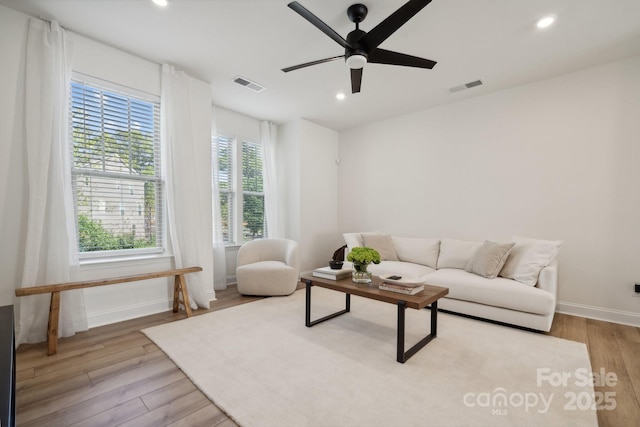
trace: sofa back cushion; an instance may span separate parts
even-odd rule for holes
[[[504,243],[503,244],[487,241],[485,241],[480,248],[476,251],[467,264],[465,271],[487,278],[492,279],[498,276],[516,242]]]
[[[387,234],[362,234],[363,245],[376,250],[380,255],[380,261],[398,261],[398,257],[391,236]]]
[[[436,269],[440,247],[440,239],[435,239],[415,238],[399,237],[393,236],[392,238],[396,253],[399,260],[427,266]]]
[[[535,286],[537,282],[541,270],[552,262],[557,256],[559,249],[563,242],[557,241],[542,240],[520,237],[515,236],[512,240],[516,243],[499,275],[502,277],[512,279],[530,286]]]
[[[437,269],[450,268],[465,269],[469,260],[475,252],[482,244],[482,242],[472,241],[466,241],[451,239],[442,239],[440,243],[440,250],[437,262]]]

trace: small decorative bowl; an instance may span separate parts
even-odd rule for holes
[[[329,263],[330,268],[333,269],[337,270],[342,268],[343,264],[343,261],[337,261],[331,260]]]

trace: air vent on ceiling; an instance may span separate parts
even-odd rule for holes
[[[470,82],[465,84],[450,88],[449,91],[452,92],[456,92],[471,88],[473,87],[482,85],[484,83],[480,80],[475,80],[477,81]]]
[[[255,82],[249,80],[245,78],[239,76],[235,76],[232,81],[249,89],[255,92],[260,92],[266,89],[265,87]]]

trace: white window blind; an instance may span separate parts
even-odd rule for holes
[[[72,175],[78,232],[78,248],[82,256],[115,255],[162,251],[164,246],[160,141],[159,97],[116,86],[109,83],[74,75],[71,85],[70,116],[72,140]]]
[[[235,179],[234,175],[235,171],[235,142],[234,138],[219,136],[212,140],[216,146],[213,152],[218,154],[218,167],[215,185],[216,184],[219,192],[221,219],[220,217],[223,239],[226,244],[234,244],[236,240],[234,231],[235,205]]]

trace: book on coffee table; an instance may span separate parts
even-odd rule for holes
[[[312,276],[332,280],[341,280],[351,276],[353,269],[349,268],[345,268],[336,270],[329,267],[323,267],[317,269],[312,272]]]
[[[403,294],[412,295],[416,294],[424,290],[424,284],[422,284],[407,286],[400,284],[387,282],[383,282],[379,285],[379,289]]]
[[[417,287],[424,284],[424,280],[423,279],[406,276],[403,276],[391,274],[384,274],[379,276],[383,281],[388,283],[402,285],[406,287]]]

